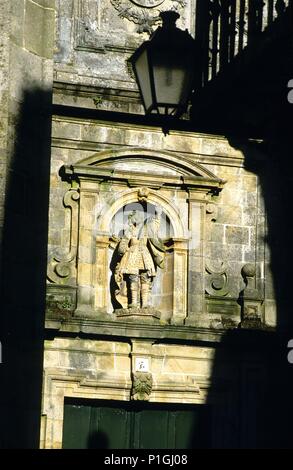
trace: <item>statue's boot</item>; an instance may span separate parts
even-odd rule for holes
[[[137,308],[139,307],[138,296],[138,284],[136,283],[132,283],[130,286],[130,292],[131,302],[129,306],[129,308]]]
[[[148,300],[149,302],[150,284],[148,283],[142,283],[141,286],[141,292],[142,304],[142,308],[146,308],[149,307]]]

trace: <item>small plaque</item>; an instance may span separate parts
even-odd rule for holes
[[[138,372],[149,372],[149,359],[145,358],[138,357],[136,358],[135,359],[135,371]]]

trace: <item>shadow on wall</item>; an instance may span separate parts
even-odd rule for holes
[[[39,448],[39,441],[43,348],[43,328],[44,324],[48,215],[49,174],[51,122],[51,94],[39,88],[24,92],[17,119],[15,136],[12,136],[15,145],[8,171],[5,206],[5,216],[2,243],[0,340],[2,344],[2,363],[0,367],[1,386],[0,393],[0,406],[1,426],[0,447],[5,448]]]
[[[216,351],[208,400],[213,409],[210,431],[212,435],[212,448],[292,448],[293,398],[293,365],[288,362],[288,341],[293,338],[293,311],[292,307],[293,225],[291,221],[293,160],[292,139],[293,105],[287,102],[288,82],[293,78],[292,45],[292,1],[289,8],[279,15],[279,20],[266,36],[261,48],[249,47],[236,64],[238,68],[227,68],[218,89],[211,80],[209,90],[209,101],[202,100],[203,109],[194,105],[194,119],[207,130],[226,135],[231,146],[243,153],[245,169],[257,176],[265,207],[267,227],[266,238],[258,241],[267,244],[265,266],[265,296],[267,300],[266,311],[268,316],[270,306],[275,302],[277,314],[276,329],[247,330],[239,328],[225,332],[219,345],[215,345]],[[248,139],[256,136],[262,136],[262,144]]]
[[[212,410],[209,426],[211,439],[210,448],[293,448],[292,434],[293,412],[293,365],[288,362],[288,341],[293,338],[292,280],[293,252],[292,242],[293,238],[293,225],[291,221],[291,203],[293,164],[292,145],[283,132],[275,135],[272,140],[267,139],[263,144],[237,142],[233,139],[229,139],[231,145],[243,152],[245,159],[245,169],[257,175],[265,204],[267,221],[267,237],[265,241],[270,252],[266,251],[265,284],[265,295],[269,305],[275,298],[277,317],[276,328],[248,329],[231,329],[223,334],[220,344],[214,344],[216,352],[212,368],[211,386],[207,401]],[[196,423],[193,432],[193,449],[196,442]]]
[[[292,283],[293,249],[292,251],[293,227],[291,220],[291,203],[293,164],[291,143],[289,137],[293,110],[285,104],[282,112],[270,128],[268,137],[261,144],[253,143],[240,144],[233,139],[229,139],[231,145],[243,152],[245,169],[257,175],[266,210],[267,234],[264,241],[267,245],[265,264],[265,295],[269,309],[270,303],[276,301],[276,332],[244,332],[236,334],[229,332],[224,339],[225,344],[234,343],[233,349],[228,347],[227,351],[235,349],[236,337],[240,354],[238,358],[239,389],[241,394],[241,412],[239,417],[240,447],[292,448],[293,396],[293,365],[288,362],[288,341],[293,338]],[[218,354],[214,366],[214,374],[218,375],[220,364],[226,361]],[[246,337],[247,341],[241,340]]]

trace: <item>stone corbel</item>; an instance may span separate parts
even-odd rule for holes
[[[133,386],[131,394],[131,399],[133,400],[148,401],[150,398],[152,387],[153,382],[151,373],[143,372],[134,372],[132,375]]]

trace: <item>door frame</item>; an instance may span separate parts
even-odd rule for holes
[[[72,376],[62,373],[56,369],[46,369],[44,374],[43,401],[41,421],[41,429],[40,448],[45,449],[62,449],[63,433],[64,407],[64,401],[66,397],[70,398],[102,400],[130,401],[131,397],[132,381],[130,376],[125,375],[106,375],[92,379],[88,377],[78,375]],[[173,383],[169,381],[154,388],[151,397],[150,402],[154,403],[205,404],[210,386],[209,381],[203,379],[197,382],[198,388],[188,385],[184,380],[181,385],[176,382]]]

